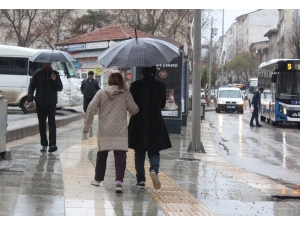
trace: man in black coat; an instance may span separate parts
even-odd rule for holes
[[[153,182],[154,188],[158,189],[161,185],[158,176],[160,161],[160,151],[172,147],[166,127],[160,110],[165,107],[166,101],[166,88],[164,83],[155,79],[156,71],[156,67],[143,67],[142,70],[143,79],[135,81],[131,84],[130,90],[135,102],[139,108],[139,112],[135,115],[131,116],[128,129],[129,139],[129,147],[135,150],[135,164],[137,183],[138,188],[145,189],[145,181],[146,181],[144,165],[145,161],[146,153],[147,152],[150,163],[150,176]]]
[[[259,90],[254,93],[252,100],[251,107],[255,108],[254,109],[252,113],[252,116],[250,122],[250,126],[253,127],[254,127],[253,121],[255,118],[256,123],[256,127],[261,127],[263,126],[259,124],[258,119],[258,110],[261,105],[261,97],[260,97],[264,90],[264,88],[260,87]]]
[[[39,123],[40,141],[42,147],[41,151],[46,151],[48,144],[46,129],[46,122],[48,117],[49,135],[49,148],[48,152],[53,152],[57,150],[56,141],[56,123],[55,119],[56,109],[56,105],[58,101],[58,96],[57,92],[63,90],[63,85],[61,81],[60,76],[58,72],[52,69],[51,63],[43,63],[43,68],[36,70],[30,80],[27,99],[28,101],[28,107],[32,107],[34,105],[33,100],[35,100],[38,118]],[[36,91],[35,98],[34,97],[34,91]]]
[[[94,74],[94,72],[93,71],[89,71],[88,74],[88,78],[82,81],[81,87],[81,91],[84,96],[83,107],[85,113],[87,109],[89,104],[92,100],[95,95],[100,88],[98,82],[98,81],[93,78]]]

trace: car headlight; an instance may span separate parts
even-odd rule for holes
[[[224,104],[224,101],[223,100],[219,100],[218,103],[220,104]]]
[[[238,103],[239,104],[244,104],[243,100],[239,100]]]

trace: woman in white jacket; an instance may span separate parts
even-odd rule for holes
[[[126,90],[126,86],[123,78],[120,73],[112,73],[108,78],[108,85],[102,89],[99,90],[90,103],[87,110],[85,118],[83,132],[84,134],[88,133],[90,127],[94,116],[98,111],[98,131],[97,135],[98,145],[98,149],[94,180],[90,183],[93,185],[99,186],[104,179],[105,175],[107,158],[109,150],[113,150],[115,159],[116,178],[115,179],[117,193],[123,193],[122,185],[126,167],[126,153],[128,150],[128,139],[127,110],[131,115],[135,115],[140,110],[134,101],[130,91]]]

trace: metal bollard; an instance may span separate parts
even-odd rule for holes
[[[206,104],[205,103],[201,103],[201,112],[200,110],[201,116],[201,122],[205,117],[205,106]]]
[[[0,157],[3,159],[7,160],[11,160],[11,156],[10,151],[6,149],[6,143],[7,125],[8,127],[7,120],[7,109],[8,103],[7,105],[7,100],[5,100],[3,95],[0,95]]]

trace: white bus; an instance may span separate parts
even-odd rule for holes
[[[21,108],[24,113],[30,113],[36,111],[29,111],[26,106],[27,104],[27,96],[30,79],[36,69],[41,68],[43,64],[29,61],[29,57],[42,50],[36,49],[14,46],[0,45],[0,91],[8,102],[8,106],[17,106]],[[58,101],[57,108],[65,107],[70,105],[72,99],[71,96],[71,90],[70,85],[68,79],[64,75],[64,71],[59,71],[63,85],[63,90],[60,92],[58,92]],[[57,63],[53,63],[52,65],[54,68]]]
[[[261,122],[266,120],[270,123],[274,125],[279,123],[288,122],[296,123],[299,128],[300,126],[300,59],[273,59],[269,61],[260,65],[259,68],[258,82],[258,86],[264,88],[264,91],[261,95],[261,101],[262,105],[261,110]]]

